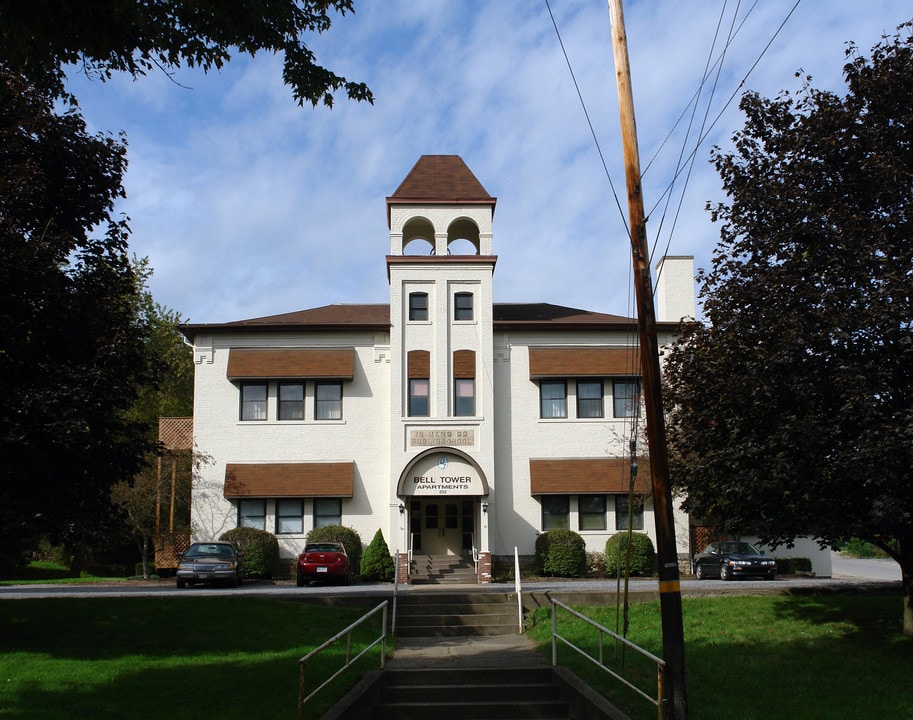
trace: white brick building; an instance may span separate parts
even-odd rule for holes
[[[356,529],[367,543],[380,528],[392,551],[475,557],[484,582],[493,557],[532,556],[538,532],[565,526],[583,535],[589,550],[603,550],[607,538],[628,525],[627,500],[631,457],[628,449],[639,382],[636,320],[548,304],[493,303],[494,248],[492,221],[496,203],[458,156],[423,156],[386,203],[390,237],[386,262],[390,285],[390,305],[336,305],[223,324],[191,324],[181,328],[193,345],[195,366],[194,448],[209,459],[194,483],[192,517],[194,539],[213,538],[238,525],[253,525],[277,534],[284,557],[291,558],[302,549],[307,531],[321,524],[342,524]],[[659,344],[668,343],[681,317],[694,317],[693,262],[691,257],[666,257],[657,284]],[[632,516],[635,527],[655,536],[650,499]],[[687,518],[676,517],[680,554],[688,557]],[[649,462],[640,458],[639,489],[649,489]]]

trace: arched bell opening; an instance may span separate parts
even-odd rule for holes
[[[435,234],[433,224],[425,217],[415,217],[408,221],[403,229],[403,237],[402,242],[404,255],[429,255],[434,254],[435,242]]]
[[[479,228],[475,222],[468,218],[462,217],[453,221],[448,228],[447,246],[449,255],[479,255],[481,245]]]

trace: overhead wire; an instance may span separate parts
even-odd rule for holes
[[[693,166],[694,158],[702,145],[746,83],[752,73],[767,53],[802,1],[796,0],[793,5],[740,81],[709,125],[705,125],[687,158],[689,168]],[[682,172],[679,167],[657,202],[651,209],[649,215],[658,207],[664,197],[671,192]],[[747,18],[758,4],[758,0],[756,0],[737,29],[740,30]],[[674,226],[669,234],[664,253],[668,252],[674,232]],[[738,30],[730,36],[726,46],[728,48],[738,31]],[[687,187],[687,182],[682,189],[682,199]],[[658,235],[653,247],[658,243]]]
[[[626,229],[628,230],[627,221],[610,174],[600,145],[575,74],[555,19],[550,6],[549,0],[544,0],[547,9],[572,80],[598,154],[605,174],[613,194],[618,209]]]
[[[713,39],[708,53],[703,75],[692,105],[692,111],[681,147],[674,174],[677,176],[683,164],[688,141],[691,136],[692,127],[700,104],[699,100],[711,71],[711,62],[716,44],[725,15],[728,2],[723,2]],[[698,136],[702,134],[706,125],[707,119],[723,66],[723,60],[733,38],[733,28],[738,15],[738,9],[741,4],[739,0],[730,25],[728,38],[720,56],[714,64],[716,71],[708,100],[706,104],[701,126]],[[690,156],[684,186],[680,194],[672,229],[667,245],[667,251],[671,241],[671,237],[685,197],[685,193],[696,158],[696,152]],[[656,247],[661,235],[667,212],[672,199],[672,192],[666,194],[666,202],[656,233],[653,247],[651,251],[651,256],[655,256]],[[757,4],[757,0],[746,16],[745,21]]]

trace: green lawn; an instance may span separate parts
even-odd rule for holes
[[[42,584],[46,583],[59,584],[90,583],[102,581],[109,582],[127,582],[124,577],[98,577],[83,571],[80,577],[69,577],[69,570],[66,566],[46,561],[33,561],[18,573],[15,579],[0,579],[0,585]]]
[[[225,720],[263,720],[296,717],[299,670],[298,659],[365,613],[365,609],[329,608],[298,602],[270,599],[208,596],[200,593],[180,598],[97,598],[0,601],[0,718],[73,718],[150,720],[216,717]],[[357,681],[360,673],[379,666],[379,647],[373,649],[351,670],[322,691],[328,695],[323,704],[315,702],[308,716],[315,718]],[[344,664],[343,648],[338,642],[308,674],[309,691]],[[377,614],[356,637],[355,647],[362,647],[380,632],[380,618]]]
[[[329,608],[290,600],[216,596],[201,591],[178,597],[0,600],[0,720],[23,718],[169,720],[209,717],[231,720],[295,718],[298,683],[298,659],[363,614],[365,609]],[[689,716],[696,720],[869,720],[913,720],[913,639],[900,635],[901,596],[826,595],[786,596],[684,598]],[[564,647],[558,657],[636,719],[657,717],[648,702],[623,692],[599,670]],[[631,605],[629,638],[661,656],[658,603]],[[323,705],[312,707],[308,717],[316,718],[355,681],[360,673],[379,666],[379,649],[372,650],[345,679],[335,680]],[[624,655],[624,674],[634,676],[647,693],[655,689],[655,669],[640,663],[629,650]],[[541,608],[529,635],[549,653],[550,614]],[[313,686],[342,664],[340,648],[308,677]],[[615,607],[577,608],[610,629],[615,627]],[[559,622],[559,632],[594,646],[566,616]],[[355,641],[360,646],[379,631],[379,615]],[[615,663],[613,644],[606,643],[605,657]]]
[[[913,638],[901,635],[901,596],[808,595],[804,596],[737,596],[683,599],[683,611],[686,645],[686,676],[689,717],[704,720],[846,720],[913,720]],[[559,648],[559,664],[569,666],[637,720],[656,717],[656,708],[612,680],[606,673],[567,647]],[[653,602],[631,605],[629,639],[661,658],[662,654],[659,604]],[[630,649],[622,656],[608,640],[604,647],[605,662],[652,696],[656,688],[656,666],[641,662]],[[566,613],[559,615],[559,633],[599,657],[594,637],[581,623]],[[551,610],[544,608],[536,612],[537,625],[528,633],[550,653]],[[574,607],[606,627],[615,630],[615,607]]]

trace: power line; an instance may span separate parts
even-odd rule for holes
[[[612,180],[596,134],[574,72],[573,68],[566,50],[559,30],[548,0],[544,1],[556,33],[557,38],[563,54],[582,108],[590,130],[592,137],[618,209],[627,230],[627,222],[624,211],[620,203],[616,189]]]
[[[698,150],[707,138],[710,132],[714,128],[745,84],[752,73],[766,54],[800,4],[801,0],[797,0],[794,4],[762,50],[712,121],[698,138],[694,147],[687,157],[688,163],[692,162]],[[680,168],[674,175],[657,202],[651,209],[651,213],[658,207],[663,198],[672,190],[682,171]],[[757,0],[749,12],[758,4]],[[744,24],[744,19],[739,28]],[[727,48],[731,42],[730,38]]]

